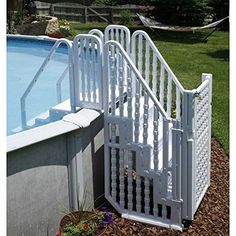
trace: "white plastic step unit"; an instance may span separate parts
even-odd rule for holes
[[[42,125],[43,125],[50,122],[49,117],[49,111],[48,111],[41,113],[37,116],[27,122],[27,126],[29,129],[32,128]],[[19,126],[15,128],[11,131],[12,133],[13,134],[23,131],[21,126]]]
[[[28,128],[29,129],[43,125],[48,124],[48,123],[62,119],[64,116],[70,113],[71,113],[70,100],[68,99],[63,102],[56,105],[48,110],[48,111],[41,113],[27,122],[27,126]],[[12,130],[12,134],[14,134],[23,131],[21,126],[19,126]]]
[[[49,110],[50,119],[51,121],[55,121],[61,119],[62,119],[62,117],[70,113],[71,113],[70,99],[68,99],[63,102],[56,105]]]

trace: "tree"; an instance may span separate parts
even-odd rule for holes
[[[157,19],[162,22],[168,24],[176,25],[191,26],[202,25],[208,12],[208,0],[150,0],[151,4],[155,5],[155,9],[154,11],[156,18]]]
[[[229,0],[209,0],[209,6],[212,7],[212,12],[213,18],[214,20],[218,20],[223,18],[229,15]],[[229,21],[224,21],[221,26],[222,29],[227,30],[229,29]]]
[[[214,16],[215,20],[217,20],[225,17],[229,15],[229,0],[209,0],[209,7],[210,5],[213,9]]]

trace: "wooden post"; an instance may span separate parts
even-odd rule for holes
[[[87,7],[85,7],[84,10],[84,22],[86,25],[87,21],[87,15],[88,17],[87,12]]]
[[[104,21],[108,23],[110,22],[104,17],[100,15],[102,14],[100,14],[96,11],[93,9],[89,7],[87,7],[87,9],[94,13],[94,14]]]
[[[50,16],[54,16],[54,5],[52,4],[50,4],[49,10],[49,14]]]
[[[114,24],[113,23],[114,19],[113,18],[113,7],[111,7],[110,10],[110,23]]]

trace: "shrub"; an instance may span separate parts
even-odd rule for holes
[[[70,36],[72,35],[72,31],[70,25],[70,23],[66,20],[59,20],[59,29],[60,33],[64,35],[66,37]]]
[[[131,25],[133,23],[132,12],[128,10],[124,10],[120,12],[120,20],[121,24],[126,25]]]

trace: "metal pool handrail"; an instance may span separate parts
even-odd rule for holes
[[[60,103],[62,102],[61,88],[61,84],[65,77],[68,72],[69,68],[69,66],[67,66],[57,81],[56,85],[57,93],[57,102]]]
[[[25,91],[20,100],[21,104],[21,115],[22,129],[23,129],[27,128],[26,111],[26,105],[25,107],[26,99],[27,97],[36,83],[38,81],[39,77],[44,70],[48,63],[49,62],[59,46],[63,43],[65,43],[68,49],[68,56],[69,62],[68,60],[69,70],[70,90],[71,104],[71,108],[74,112],[75,108],[74,98],[73,81],[73,74],[72,76],[73,70],[72,65],[73,61],[72,54],[72,42],[66,39],[60,39],[56,41],[47,57],[45,59],[37,72]],[[63,73],[64,74],[65,70]]]

